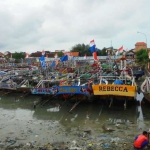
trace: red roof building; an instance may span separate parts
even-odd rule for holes
[[[135,52],[143,48],[143,49],[147,49],[147,44],[144,42],[137,42],[135,45],[135,49],[134,50]]]

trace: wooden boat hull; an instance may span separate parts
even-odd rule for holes
[[[107,95],[118,96],[133,97],[135,97],[136,93],[136,86],[126,85],[121,85],[107,84],[108,85],[104,84],[99,84],[101,85],[92,85],[92,87],[94,95],[109,96]]]
[[[17,88],[17,91],[26,92],[30,92],[30,89],[32,89],[28,87],[25,87],[21,88]]]
[[[87,97],[92,97],[93,95],[93,93],[88,86],[54,86],[56,87],[46,88],[31,88],[30,90],[32,94],[43,94],[54,95],[58,95],[56,96],[61,95],[83,95]]]

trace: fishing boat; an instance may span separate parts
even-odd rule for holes
[[[33,79],[32,81],[31,79],[31,81],[27,79],[24,79],[21,83],[17,85],[17,91],[20,92],[30,92],[30,89],[35,86],[33,85],[36,84]]]
[[[144,97],[149,103],[150,101],[150,77],[146,77],[142,84],[141,83],[141,87],[140,88],[144,95]]]
[[[17,88],[17,83],[12,80],[14,79],[11,79],[15,76],[13,75],[7,75],[3,77],[0,82],[0,89],[3,90],[16,90]]]
[[[81,80],[79,76],[78,78],[74,79],[72,79],[64,80],[60,81],[60,83],[58,87],[58,91],[57,95],[61,95],[64,99],[71,100],[71,101],[74,100],[78,101],[79,100],[87,100],[85,101],[91,100],[91,99],[93,95],[93,91],[89,84],[87,80]]]
[[[129,75],[129,70],[132,70],[128,68],[127,69],[126,62],[126,58],[122,58],[121,57],[120,62],[119,70],[114,70],[113,68],[110,74],[104,74],[106,75],[100,74],[99,81],[99,82],[92,85],[92,88],[95,96],[99,96],[99,99],[108,100],[110,101],[110,105],[109,105],[110,107],[114,99],[115,100],[121,100],[125,101],[125,106],[127,100],[135,100],[135,98],[137,90],[137,86],[135,81],[135,77]]]
[[[57,80],[42,80],[35,86],[37,87],[31,88],[31,93],[34,94],[42,94],[52,95],[58,97],[63,97],[61,98],[68,100],[66,99],[71,99],[75,98],[77,100],[80,96],[80,98],[91,97],[93,92],[92,91],[92,90],[88,85],[84,84],[81,85],[80,82],[80,78],[76,80],[74,79]]]
[[[55,94],[57,91],[57,87],[59,84],[59,80],[51,79],[47,79],[43,80],[43,79],[39,81],[38,84],[30,89],[31,93],[35,95],[35,94],[40,95],[55,95]]]

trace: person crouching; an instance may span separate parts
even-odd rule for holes
[[[146,146],[150,146],[148,139],[148,135],[147,131],[143,131],[143,134],[142,134],[138,136],[136,136],[136,137],[133,144],[135,150],[141,150],[145,148]]]

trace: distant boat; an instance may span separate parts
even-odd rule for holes
[[[140,89],[143,93],[144,94],[144,98],[149,102],[150,102],[150,77],[146,77],[142,84],[141,83]]]

